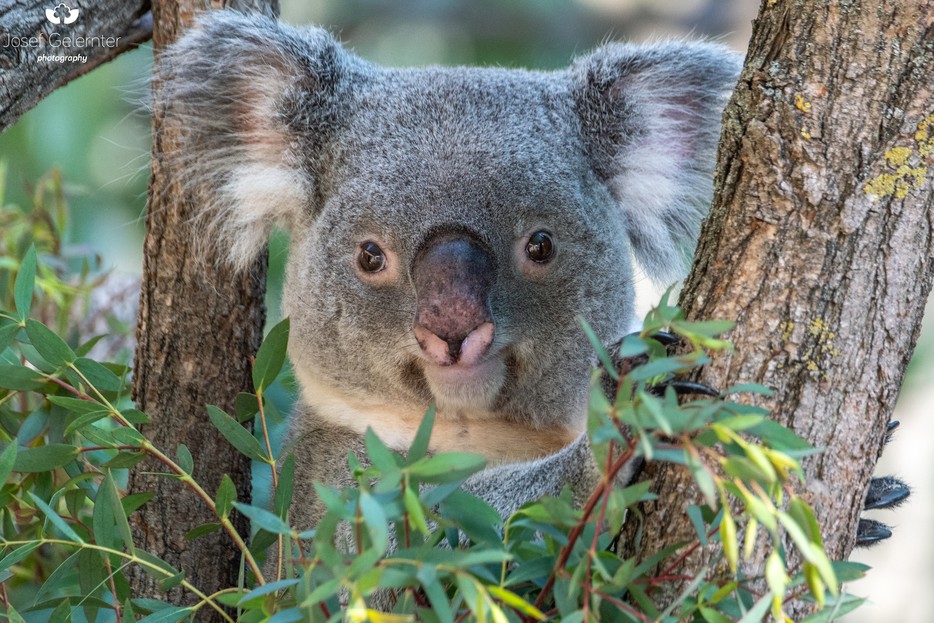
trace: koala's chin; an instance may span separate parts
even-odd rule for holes
[[[491,410],[506,380],[506,366],[501,356],[494,356],[470,365],[460,363],[442,366],[429,362],[423,364],[423,373],[440,412],[459,411],[486,411]]]

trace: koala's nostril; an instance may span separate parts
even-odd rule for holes
[[[463,339],[455,338],[453,339],[448,339],[444,340],[448,347],[448,352],[452,358],[457,359],[460,354],[461,346],[463,342]]]

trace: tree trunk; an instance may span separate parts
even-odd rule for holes
[[[47,0],[14,0],[0,3],[0,131],[4,130],[52,91],[150,38],[152,27],[148,0],[95,0],[80,3],[77,19],[71,24],[53,24],[46,18],[46,9],[51,9],[60,3]],[[48,44],[53,34],[68,37],[90,38],[91,45],[73,48],[52,47]],[[59,55],[80,54],[87,57],[84,62],[60,62],[38,61],[39,55]],[[7,37],[27,41],[21,45],[14,45]]]
[[[213,496],[223,474],[231,476],[241,501],[250,501],[250,462],[231,447],[209,423],[204,406],[214,403],[231,413],[238,391],[252,391],[250,362],[263,336],[266,257],[261,258],[246,275],[238,276],[215,258],[196,259],[193,249],[197,238],[189,226],[198,198],[184,194],[174,179],[183,172],[170,169],[163,155],[178,147],[179,128],[166,125],[158,94],[161,85],[154,81],[152,176],[148,196],[143,282],[141,292],[135,377],[135,395],[139,405],[154,421],[145,432],[157,447],[170,454],[183,442],[194,455],[194,478]],[[237,584],[241,556],[226,533],[218,532],[188,542],[183,536],[189,529],[216,519],[198,498],[172,480],[149,473],[155,466],[147,461],[132,472],[128,488],[134,492],[155,491],[158,502],[146,505],[132,517],[137,544],[186,573],[186,578],[206,594]],[[178,37],[208,3],[189,0],[153,2],[154,46],[156,56]],[[142,572],[133,575],[133,594],[138,597],[164,597],[153,580]],[[276,0],[238,3],[236,9],[278,13]],[[175,604],[184,604],[186,596],[176,587],[167,598]],[[248,533],[248,523],[240,518],[237,526],[242,535]],[[204,620],[220,620],[215,614],[202,609]]]
[[[854,544],[858,515],[918,333],[934,270],[932,215],[934,198],[934,2],[894,0],[816,3],[805,0],[766,0],[756,21],[744,71],[726,113],[717,169],[715,198],[680,302],[690,319],[734,319],[734,353],[720,355],[701,373],[702,381],[723,389],[738,382],[759,382],[775,390],[774,397],[757,401],[772,410],[772,417],[825,452],[804,461],[810,501],[820,522],[831,559],[846,559]],[[696,538],[683,509],[697,500],[689,474],[671,465],[653,464],[647,469],[660,499],[644,507],[643,538],[631,551],[642,558],[676,542]],[[712,552],[699,550],[687,560],[687,576],[711,563]],[[809,610],[809,605],[798,602],[785,612],[795,620]],[[670,585],[663,601],[676,595],[680,587]]]

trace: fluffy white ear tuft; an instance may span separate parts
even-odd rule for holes
[[[611,44],[576,62],[570,69],[578,85],[578,109],[592,165],[617,202],[637,261],[656,282],[666,284],[683,277],[712,196],[712,174],[722,112],[741,66],[739,55],[722,45],[704,42],[666,42],[645,46]]]
[[[260,15],[247,15],[226,10],[206,12],[185,35],[158,58],[156,73],[156,102],[165,110],[165,125],[181,142],[165,154],[163,164],[172,168],[196,211],[192,224],[199,247],[209,246],[240,270],[246,268],[264,247],[273,227],[291,228],[313,217],[317,209],[316,165],[336,121],[335,89],[346,68],[356,62],[325,31],[318,29],[297,30]]]

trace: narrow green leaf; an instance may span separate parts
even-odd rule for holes
[[[105,488],[110,491],[106,498],[111,507],[111,512],[114,523],[126,549],[132,555],[135,551],[135,547],[131,530],[128,521],[129,512],[124,509],[117,487],[110,470],[107,470],[107,474],[103,482],[101,483],[100,488]]]
[[[194,611],[189,607],[170,606],[170,607],[159,610],[139,620],[137,623],[177,623]]]
[[[186,533],[184,538],[187,540],[194,540],[202,536],[219,531],[222,527],[220,523],[207,523],[197,526]]]
[[[424,535],[428,535],[430,531],[423,511],[422,506],[417,494],[413,488],[409,487],[405,489],[404,500],[404,504],[409,517],[409,524]]]
[[[380,440],[372,428],[368,427],[365,433],[364,441],[367,454],[373,466],[384,472],[391,471],[398,467],[398,463],[393,452]]]
[[[17,323],[0,319],[0,351],[2,351],[8,347],[21,328]]]
[[[33,543],[27,543],[18,547],[0,559],[0,571],[5,570],[23,560],[33,551],[38,548],[41,544],[40,542],[35,542]]]
[[[299,579],[285,579],[267,583],[252,590],[238,600],[237,605],[242,605],[258,597],[261,597],[298,584]]]
[[[287,524],[274,514],[264,509],[235,502],[234,507],[252,521],[254,529],[262,529],[275,534],[291,535],[291,529]]]
[[[46,381],[38,371],[24,366],[4,364],[0,364],[0,388],[8,389],[16,391],[26,391],[37,390],[41,388]],[[4,349],[4,344],[0,344],[0,351]]]
[[[285,359],[287,349],[290,323],[289,318],[285,318],[271,329],[263,341],[258,351],[254,362],[252,375],[254,387],[258,391],[267,388],[274,380],[281,369]]]
[[[436,414],[436,407],[433,403],[426,412],[420,424],[414,439],[407,455],[407,460],[410,464],[424,457],[428,451],[431,433],[434,425]]]
[[[106,367],[96,361],[85,358],[79,358],[74,361],[73,365],[87,380],[91,385],[101,391],[116,392],[120,391],[123,387],[123,382],[116,374]]]
[[[34,503],[59,530],[66,538],[75,542],[84,544],[84,542],[65,521],[62,517],[57,514],[49,505],[31,491],[26,491]]]
[[[147,492],[143,493],[138,493],[127,495],[120,500],[123,511],[126,517],[130,515],[155,496],[155,494],[151,492]]]
[[[109,472],[98,488],[93,509],[92,524],[95,542],[99,545],[110,548],[114,548],[114,541],[116,521],[114,514],[114,505],[110,498],[114,492],[110,487],[106,486]]]
[[[275,492],[274,499],[274,508],[276,513],[281,519],[285,520],[292,503],[294,487],[295,465],[295,459],[294,454],[289,454],[285,459],[280,470],[278,480],[278,486]]]
[[[26,622],[16,609],[11,604],[7,603],[6,606],[6,616],[9,622],[10,623],[26,623]]]
[[[266,462],[266,458],[258,440],[251,433],[235,420],[219,408],[213,405],[208,405],[207,409],[210,420],[230,444],[251,459]]]
[[[65,428],[64,435],[66,438],[71,436],[73,433],[82,431],[86,427],[108,416],[110,412],[106,409],[100,409],[98,410],[82,414],[70,420]]]
[[[771,591],[758,600],[753,607],[746,612],[746,614],[736,623],[761,623],[764,619],[765,614],[769,609],[773,596]]]
[[[20,472],[46,472],[62,466],[75,459],[79,453],[79,449],[73,445],[63,444],[48,444],[40,447],[20,449],[17,452],[13,466],[13,471]]]
[[[35,284],[35,280],[37,257],[35,245],[33,243],[21,261],[14,285],[14,300],[17,316],[20,321],[24,321],[29,315]]]
[[[31,344],[46,361],[56,367],[63,367],[75,361],[76,355],[62,339],[40,322],[28,318],[26,322],[26,332]]]
[[[615,381],[619,381],[619,373],[603,343],[597,336],[595,332],[582,316],[578,316],[578,321],[592,347],[595,351],[602,366],[604,371]]]
[[[444,453],[421,459],[408,467],[408,472],[421,481],[435,483],[448,482],[464,478],[482,469],[487,462],[482,455],[459,453]]]
[[[7,482],[7,479],[14,468],[17,452],[17,445],[15,441],[11,441],[0,453],[0,484]]]
[[[218,489],[216,497],[216,510],[219,517],[224,518],[228,517],[233,506],[237,499],[236,487],[228,475],[224,474]]]
[[[143,452],[120,452],[109,460],[103,463],[102,467],[113,469],[126,469],[134,466],[146,458],[146,454]]]
[[[194,468],[193,459],[191,453],[185,444],[179,444],[177,448],[176,455],[179,461],[179,465],[187,474],[191,474]]]

